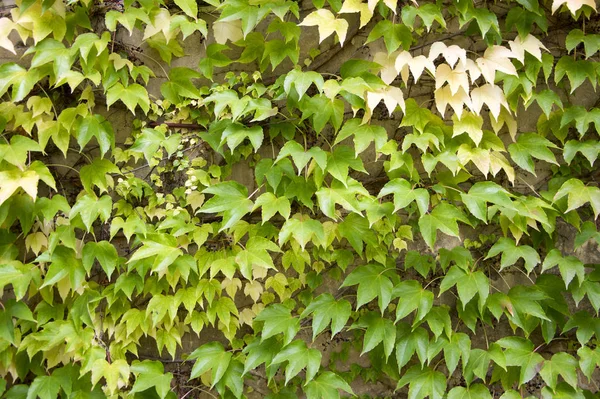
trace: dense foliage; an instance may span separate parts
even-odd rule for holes
[[[0,64],[0,376],[0,391],[6,398],[157,397],[206,397],[335,398],[346,395],[447,398],[588,398],[598,391],[600,280],[596,218],[600,212],[600,190],[595,162],[599,154],[600,102],[594,92],[600,73],[595,0],[503,0],[499,2],[362,0],[208,0],[130,0],[102,3],[89,0],[23,0],[0,10],[0,47],[17,55]],[[197,65],[187,65],[191,48],[199,58]],[[141,47],[127,45],[119,38],[132,36]]]

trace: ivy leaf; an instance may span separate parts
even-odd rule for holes
[[[385,274],[386,269],[382,266],[377,264],[369,264],[359,266],[346,277],[341,287],[358,285],[357,294],[357,302],[356,307],[357,311],[363,305],[378,297],[378,304],[382,314],[390,303],[392,295],[393,285],[391,281]]]
[[[164,98],[175,104],[182,102],[184,98],[196,99],[200,99],[200,92],[192,82],[191,80],[201,78],[201,74],[189,68],[181,67],[174,67],[169,72],[169,80],[165,82],[161,85],[161,93]],[[187,0],[179,0],[182,1],[189,1]]]
[[[533,378],[540,370],[545,359],[539,354],[534,351],[534,344],[525,338],[517,337],[505,337],[496,342],[499,346],[505,349],[504,353],[506,358],[506,365],[520,367],[520,374],[519,385],[525,384]]]
[[[242,350],[246,354],[246,358],[243,372],[243,376],[251,370],[255,369],[262,364],[264,363],[268,369],[271,364],[273,357],[278,353],[280,353],[282,345],[280,341],[275,338],[271,338],[267,339],[255,339]]]
[[[285,371],[285,385],[303,369],[306,368],[306,383],[310,382],[314,377],[320,368],[322,353],[315,349],[309,349],[304,341],[300,340],[295,340],[284,348],[273,357],[271,364],[276,364],[288,361]]]
[[[596,8],[596,2],[592,0],[553,0],[552,7],[552,13],[554,14],[561,6],[565,5],[569,10],[574,17],[578,11],[585,6],[592,8],[595,12]]]
[[[0,187],[0,206],[7,200],[21,187],[33,200],[37,197],[39,177],[39,175],[32,170],[23,171],[16,169],[10,170],[0,171],[0,181],[2,181],[2,185]]]
[[[246,279],[251,280],[253,275],[253,266],[259,266],[266,269],[275,269],[271,255],[266,251],[268,250],[274,252],[282,252],[277,245],[271,241],[259,236],[256,236],[249,239],[246,244],[245,249],[237,253],[235,260],[239,267],[242,274]]]
[[[83,246],[82,257],[83,265],[87,273],[90,274],[94,259],[97,259],[109,280],[116,267],[118,259],[118,254],[116,249],[109,241],[102,241],[98,242],[90,241]]]
[[[553,164],[558,165],[555,156],[549,148],[559,148],[548,140],[535,133],[524,133],[518,136],[517,142],[509,145],[508,150],[514,162],[523,169],[528,171],[536,177],[535,169],[535,165],[532,158],[539,159]]]
[[[393,194],[394,198],[394,212],[405,208],[415,200],[422,216],[425,215],[429,208],[430,196],[428,191],[423,188],[414,188],[412,184],[406,180],[401,178],[397,178],[392,180],[385,184],[378,195],[378,199],[388,195]]]
[[[292,237],[299,243],[302,249],[305,249],[307,243],[311,241],[317,245],[319,245],[325,241],[325,232],[322,225],[319,221],[302,214],[295,214],[294,216],[286,221],[282,227],[279,236],[279,245],[282,246],[284,244]]]
[[[112,394],[116,393],[120,386],[126,385],[129,379],[130,373],[130,368],[128,363],[123,359],[119,359],[109,363],[104,359],[99,359],[94,362],[92,369],[92,376],[91,378],[93,386],[97,384],[100,378],[104,377],[108,391],[108,392]]]
[[[120,83],[117,83],[110,87],[106,93],[107,103],[107,108],[118,100],[122,101],[133,114],[135,114],[135,109],[138,105],[147,115],[150,105],[148,94],[145,88],[136,83],[131,84],[125,87]]]
[[[345,298],[338,301],[330,294],[326,293],[319,296],[313,300],[305,309],[300,316],[301,319],[305,318],[312,314],[313,343],[318,334],[324,330],[331,322],[331,335],[332,337],[339,333],[346,324],[350,317],[352,308],[350,303]]]
[[[316,378],[307,384],[304,389],[308,399],[339,399],[340,397],[339,390],[345,391],[349,394],[354,395],[353,391],[349,384],[337,374],[329,371],[325,371]]]
[[[42,375],[35,378],[31,384],[27,393],[26,399],[35,399],[38,397],[42,399],[53,399],[57,398],[59,393],[61,389],[61,383],[59,379],[54,376],[46,376]]]
[[[191,17],[195,19],[197,19],[198,13],[198,8],[197,4],[195,0],[174,0],[175,4],[186,14]]]
[[[413,311],[417,310],[414,321],[414,325],[423,320],[432,308],[434,296],[432,292],[422,287],[420,283],[414,280],[407,280],[409,281],[404,281],[394,287],[392,296],[399,299],[396,309],[396,322],[404,318]]]
[[[213,71],[215,67],[225,67],[231,64],[232,60],[223,53],[231,48],[222,43],[213,43],[208,45],[206,49],[206,56],[202,58],[199,63],[198,67],[201,73],[208,79],[212,80],[213,75]],[[219,23],[224,25],[224,22]],[[214,26],[218,24],[215,22]]]
[[[577,275],[580,287],[584,281],[585,275],[585,268],[583,263],[578,258],[571,256],[563,257],[561,253],[558,249],[552,249],[547,255],[542,265],[542,272],[554,267],[558,265],[562,277],[565,283],[565,287],[567,288],[572,280]]]
[[[361,158],[357,158],[352,148],[348,146],[339,145],[335,148],[332,154],[329,156],[327,164],[327,172],[347,187],[348,174],[349,168],[365,173],[368,173],[364,168]]]
[[[335,32],[341,45],[343,46],[349,26],[347,20],[336,18],[334,14],[327,9],[320,9],[307,15],[299,25],[300,26],[317,26],[319,33],[319,44],[321,42]]]
[[[552,356],[551,360],[546,360],[540,372],[540,375],[547,385],[553,389],[555,389],[557,385],[557,378],[560,374],[566,382],[574,388],[578,387],[577,367],[578,363],[574,357],[567,353],[562,353],[557,353]]]
[[[391,320],[380,316],[380,315],[375,312],[369,312],[361,317],[357,322],[353,324],[351,328],[366,328],[361,355],[365,353],[369,352],[379,344],[383,342],[384,352],[387,360],[395,347],[396,335],[396,328]]]
[[[113,188],[114,182],[110,174],[120,174],[119,168],[107,159],[95,158],[91,164],[85,166],[80,169],[80,176],[81,182],[85,190],[90,194],[94,194],[93,189],[94,186],[99,188],[99,193],[108,192],[109,188]]]
[[[133,393],[142,392],[150,388],[154,387],[160,398],[164,399],[171,390],[172,373],[164,373],[164,367],[162,363],[158,361],[153,361],[145,360],[140,362],[136,360],[132,364],[130,368],[131,372],[136,375],[136,379],[131,391]]]
[[[469,360],[471,345],[471,340],[465,333],[453,333],[450,342],[444,346],[444,358],[448,369],[449,375],[452,375],[458,364],[459,360],[462,356],[463,371]]]
[[[283,333],[284,339],[284,345],[288,345],[300,329],[300,323],[299,318],[291,316],[291,310],[280,304],[274,304],[267,307],[258,314],[254,320],[256,321],[265,322],[262,331],[262,340],[265,340],[279,333]]]
[[[471,384],[467,388],[458,386],[449,391],[447,398],[450,399],[493,399],[488,389],[484,385],[480,384]]]
[[[376,236],[372,230],[367,219],[356,213],[353,213],[346,216],[346,217],[338,226],[338,232],[342,238],[346,238],[357,253],[362,256],[364,243],[370,244],[372,246],[377,246],[378,242]]]
[[[98,199],[87,194],[80,197],[71,209],[69,214],[69,218],[74,218],[79,214],[88,232],[91,231],[92,225],[95,220],[99,218],[104,224],[109,219],[112,211],[112,200],[110,196],[105,195]]]
[[[197,378],[211,369],[211,388],[215,386],[218,383],[225,373],[232,358],[232,353],[225,350],[220,342],[210,342],[201,346],[192,352],[187,358],[191,360],[196,360],[192,368],[190,376],[191,379]]]
[[[239,123],[235,122],[229,125],[222,133],[220,146],[226,142],[232,154],[234,150],[238,146],[247,138],[248,138],[256,152],[262,146],[264,135],[263,130],[261,126],[257,126],[247,127]]]
[[[516,246],[514,240],[506,237],[502,237],[490,249],[485,259],[489,259],[501,253],[502,253],[500,271],[508,266],[514,265],[520,257],[524,259],[526,271],[527,270],[529,274],[537,264],[541,261],[538,253],[531,247],[526,245],[520,246]]]
[[[425,241],[430,248],[433,248],[436,240],[437,229],[446,234],[459,238],[460,238],[458,225],[457,221],[461,221],[466,224],[470,224],[468,220],[464,214],[454,206],[448,203],[443,202],[438,205],[428,214],[422,215],[419,220],[418,223],[421,233]]]
[[[459,297],[463,305],[463,310],[465,309],[468,302],[479,292],[479,309],[482,311],[488,296],[490,283],[488,277],[481,271],[472,272],[463,270],[463,269],[457,266],[452,266],[441,282],[440,287],[440,295],[456,284]]]
[[[77,140],[81,150],[85,147],[92,137],[96,138],[100,147],[102,157],[109,150],[114,148],[115,142],[115,137],[114,132],[110,123],[104,119],[101,115],[96,114],[85,117],[78,126],[77,131]]]
[[[406,372],[398,382],[397,389],[409,384],[409,392],[408,397],[412,399],[422,399],[428,397],[432,399],[442,399],[446,391],[447,382],[445,376],[440,372],[427,367],[413,366]]]
[[[587,346],[583,346],[577,350],[577,354],[579,358],[579,366],[582,372],[588,379],[588,380],[592,378],[593,373],[600,364],[600,350],[597,348],[592,349]]]
[[[487,203],[491,203],[508,209],[516,211],[516,209],[511,199],[514,196],[505,189],[494,182],[476,182],[471,188],[468,193],[461,193],[461,199],[471,213],[472,215],[485,222],[487,222],[488,207]]]
[[[400,323],[400,336],[396,344],[395,353],[399,371],[407,364],[408,364],[415,352],[415,350],[422,366],[427,359],[427,355],[429,344],[429,334],[424,328],[418,327],[413,330],[405,323]]]
[[[347,138],[353,135],[354,139],[355,155],[357,156],[368,148],[371,142],[375,142],[375,148],[376,152],[380,152],[382,147],[385,145],[388,140],[387,132],[384,127],[371,124],[362,124],[360,120],[356,118],[354,118],[347,121],[337,135],[334,144],[335,145],[341,142]]]
[[[251,211],[253,207],[253,202],[247,196],[247,191],[246,187],[234,181],[222,182],[204,189],[203,193],[213,194],[212,198],[205,202],[198,212],[203,213],[223,213],[223,223],[219,231],[233,227],[243,216]]]
[[[596,84],[596,76],[594,64],[593,62],[585,60],[577,60],[571,56],[562,56],[556,65],[555,69],[554,78],[557,85],[560,82],[566,74],[568,78],[571,89],[570,93],[572,94],[578,87],[582,85],[586,78],[587,78],[594,87]]]
[[[289,219],[291,210],[290,204],[289,200],[285,197],[277,197],[272,193],[267,192],[260,195],[255,202],[253,209],[254,210],[261,206],[262,222],[263,224],[267,221],[271,219],[278,212],[285,220]]]
[[[336,204],[341,205],[344,209],[362,216],[359,203],[358,204],[357,196],[363,196],[368,197],[369,195],[368,191],[358,182],[352,179],[350,182],[345,188],[339,181],[333,181],[331,187],[321,187],[316,193],[319,205],[324,214],[330,218],[336,220],[338,219],[335,209]]]
[[[383,20],[378,22],[370,32],[365,43],[367,44],[376,40],[382,36],[389,55],[390,54],[397,50],[401,45],[404,50],[409,49],[413,41],[412,35],[410,30],[405,24],[395,24],[388,20]]]
[[[557,192],[552,200],[555,202],[568,195],[568,207],[566,213],[579,208],[588,202],[589,202],[593,210],[595,219],[600,213],[600,188],[591,186],[586,186],[580,179],[573,178],[566,181]]]
[[[304,72],[298,69],[294,69],[285,76],[283,87],[285,92],[289,95],[293,86],[298,96],[298,100],[301,100],[304,95],[310,86],[314,84],[317,89],[322,92],[324,81],[322,75],[314,71]]]
[[[563,157],[566,163],[570,165],[577,153],[579,152],[591,163],[589,164],[593,166],[596,160],[600,154],[600,142],[595,141],[591,140],[585,141],[573,140],[569,140],[565,145],[563,151]]]

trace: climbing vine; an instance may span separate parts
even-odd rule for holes
[[[0,392],[5,398],[110,397],[337,398],[343,396],[430,398],[591,398],[598,393],[600,281],[599,231],[600,191],[596,161],[600,153],[600,97],[594,92],[600,77],[600,27],[594,0],[411,1],[383,0],[226,0],[141,0],[109,1],[19,0],[0,9],[0,373]]]

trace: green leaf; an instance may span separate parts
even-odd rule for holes
[[[197,378],[211,369],[211,388],[215,386],[224,375],[232,358],[232,352],[226,352],[221,343],[217,342],[210,342],[201,346],[192,352],[187,358],[191,360],[196,360],[192,368],[190,376],[191,379]]]
[[[375,312],[369,312],[361,317],[357,322],[353,324],[351,328],[366,328],[361,355],[369,352],[382,342],[387,362],[387,360],[394,349],[396,338],[396,328],[391,320],[380,316],[380,315]]]
[[[213,43],[208,45],[206,49],[206,56],[200,60],[198,67],[201,73],[207,78],[211,80],[213,75],[213,71],[215,67],[226,67],[232,62],[231,59],[224,54],[224,50],[228,50],[231,48],[223,44]]]
[[[578,258],[571,256],[563,257],[561,253],[558,249],[552,249],[547,255],[542,265],[542,272],[552,268],[558,265],[562,277],[565,283],[566,289],[576,275],[580,286],[584,282],[585,274],[585,268],[583,263]]]
[[[325,240],[325,232],[321,223],[317,220],[312,219],[307,215],[299,214],[295,214],[292,218],[288,219],[283,225],[279,234],[279,245],[283,246],[292,236],[300,245],[303,250],[307,243],[311,241],[316,245],[321,245]]]
[[[600,213],[600,188],[592,186],[586,186],[580,179],[573,178],[566,181],[557,192],[552,200],[555,202],[568,195],[568,207],[566,212],[569,212],[578,208],[589,202],[593,210],[595,219]]]
[[[198,6],[195,0],[174,0],[175,4],[183,11],[189,16],[195,19],[197,19],[198,13]]]
[[[83,247],[82,258],[83,265],[87,273],[90,273],[94,260],[96,258],[109,279],[110,279],[116,267],[118,259],[118,254],[116,249],[112,244],[107,241],[102,241],[98,242],[90,241]]]
[[[256,152],[262,145],[264,136],[262,127],[260,126],[247,127],[239,123],[235,122],[230,124],[222,133],[220,146],[226,142],[232,154],[233,154],[234,149],[238,147],[247,137]]]
[[[404,281],[394,287],[393,294],[394,298],[400,298],[396,310],[396,322],[404,318],[413,311],[417,310],[413,324],[416,325],[419,321],[423,320],[432,308],[434,296],[432,292],[422,287],[420,283],[414,280],[407,280],[409,281]]]
[[[590,61],[584,60],[577,60],[571,56],[562,56],[556,65],[554,77],[557,85],[561,81],[566,74],[568,78],[571,89],[570,93],[573,93],[578,87],[582,85],[586,78],[588,79],[593,86],[595,86],[597,82],[594,64]]]
[[[393,285],[391,281],[385,274],[386,268],[377,264],[368,264],[359,266],[346,277],[341,287],[358,285],[356,309],[358,309],[365,304],[378,297],[378,304],[382,314],[390,303],[392,296]]]
[[[299,318],[291,316],[291,310],[280,304],[274,304],[267,307],[258,314],[254,320],[264,322],[264,325],[262,331],[262,340],[265,340],[279,333],[283,333],[284,339],[284,345],[289,344],[298,332],[300,328],[300,323]]]
[[[456,207],[444,202],[438,205],[428,214],[422,215],[419,220],[418,223],[422,236],[429,247],[433,249],[436,239],[436,235],[438,230],[448,235],[460,238],[459,232],[458,221],[461,221],[466,224],[470,224],[465,215]]]
[[[555,157],[550,148],[559,148],[548,140],[541,136],[535,133],[523,133],[517,138],[517,142],[509,145],[508,150],[514,162],[520,167],[536,176],[535,169],[535,165],[532,158],[539,159],[553,164],[558,165]]]
[[[393,194],[394,198],[394,212],[405,208],[414,201],[417,203],[421,215],[425,215],[429,209],[430,197],[429,192],[423,188],[415,188],[406,180],[401,178],[397,178],[386,183],[379,193],[377,198],[381,198],[387,195]]]
[[[307,384],[304,389],[308,399],[339,399],[340,397],[339,391],[341,390],[346,392],[349,394],[354,395],[353,391],[349,384],[337,374],[329,371],[325,371],[316,378]]]
[[[410,47],[413,41],[412,35],[410,30],[405,24],[395,24],[388,20],[383,20],[378,22],[370,32],[365,43],[366,44],[376,40],[382,36],[389,55],[395,51],[401,46],[403,50],[408,50]]]
[[[520,246],[516,246],[515,241],[509,238],[501,237],[490,249],[485,259],[489,259],[501,253],[502,253],[500,271],[504,268],[515,264],[519,258],[523,258],[526,270],[530,273],[534,268],[541,261],[538,253],[531,247],[526,245]]]
[[[366,243],[371,246],[376,247],[378,243],[376,235],[371,228],[367,219],[355,213],[353,213],[346,216],[344,220],[338,225],[338,232],[342,238],[346,238],[357,253],[362,256],[363,252],[363,243]]]
[[[92,137],[96,138],[100,147],[102,157],[111,149],[113,149],[115,145],[115,136],[111,124],[100,115],[96,114],[85,117],[78,126],[76,135],[79,146],[83,150]]]
[[[303,369],[306,368],[306,381],[307,383],[312,380],[320,368],[322,353],[315,349],[309,349],[304,341],[300,340],[295,340],[284,348],[274,356],[271,364],[276,364],[288,361],[285,371],[285,385]]]
[[[505,349],[504,353],[506,358],[506,365],[520,367],[520,374],[519,385],[524,384],[531,380],[540,370],[545,359],[539,354],[535,352],[533,343],[521,337],[505,337],[496,342],[499,346]]]
[[[579,359],[579,366],[582,372],[588,379],[588,380],[592,378],[592,375],[596,369],[596,367],[600,366],[600,349],[596,348],[592,349],[587,346],[582,346],[577,352]]]
[[[140,361],[135,360],[131,365],[130,370],[136,377],[135,382],[131,389],[131,393],[142,392],[150,388],[154,387],[160,398],[164,399],[171,390],[172,373],[164,373],[164,367],[162,363],[158,361],[150,361],[148,360]]]
[[[461,199],[471,213],[472,215],[485,222],[487,222],[488,216],[488,207],[487,203],[491,203],[510,210],[517,211],[511,199],[514,196],[505,189],[494,182],[476,182],[470,189],[468,193],[461,193]]]
[[[578,363],[576,359],[567,353],[557,353],[552,356],[551,360],[546,360],[540,372],[540,375],[547,385],[553,389],[555,389],[557,385],[557,379],[558,375],[562,376],[565,381],[574,388],[578,387],[577,369]]]
[[[468,302],[479,292],[479,308],[481,312],[489,295],[490,285],[488,277],[481,271],[472,272],[470,271],[466,271],[457,266],[452,266],[444,277],[440,285],[440,295],[455,285],[464,310]]]
[[[358,182],[350,178],[347,187],[337,181],[332,182],[331,187],[321,187],[316,193],[319,206],[325,215],[332,219],[337,220],[338,218],[335,209],[336,204],[340,205],[346,210],[362,216],[357,197],[363,196],[368,197],[369,195],[368,191]]]
[[[472,384],[466,388],[464,387],[455,387],[448,392],[447,399],[493,399],[488,389],[484,385],[480,384]]]
[[[56,399],[61,389],[61,385],[59,379],[53,376],[45,376],[41,375],[43,376],[38,376],[34,379],[29,388],[26,399],[34,399],[38,397],[42,399]]]
[[[95,158],[90,165],[86,165],[80,169],[80,176],[81,182],[85,190],[90,194],[94,194],[93,189],[94,186],[99,188],[99,193],[108,192],[108,190],[114,186],[114,182],[110,174],[120,174],[119,168],[107,159]]]
[[[275,214],[275,213],[279,213],[285,220],[289,219],[291,210],[290,203],[288,199],[284,197],[277,197],[272,193],[267,192],[259,196],[255,202],[253,210],[258,209],[256,208],[261,207],[262,219],[263,224],[267,221],[271,219]]]
[[[150,105],[148,94],[145,88],[136,83],[130,84],[129,86],[125,87],[119,83],[117,83],[109,88],[106,95],[108,108],[118,100],[122,101],[133,114],[135,114],[135,109],[138,105],[147,115]]]
[[[427,360],[427,355],[429,344],[429,334],[424,328],[418,327],[411,331],[410,327],[405,323],[400,323],[400,337],[396,343],[395,352],[397,362],[399,370],[407,364],[412,358],[415,352],[422,366]]]
[[[413,366],[401,378],[398,383],[397,388],[400,388],[408,384],[409,386],[409,390],[408,397],[411,399],[422,399],[428,397],[432,399],[442,399],[446,391],[447,382],[446,381],[446,377],[440,372],[427,367]]]
[[[376,152],[380,152],[382,147],[385,145],[388,140],[387,132],[384,127],[371,124],[363,124],[358,118],[354,118],[347,121],[346,122],[338,133],[335,140],[334,145],[338,144],[350,136],[354,136],[355,155],[357,156],[368,148],[371,142],[375,142],[375,148]]]
[[[242,217],[251,211],[253,207],[253,202],[247,196],[247,190],[245,186],[233,181],[219,183],[205,189],[203,193],[213,194],[212,198],[205,202],[198,212],[203,213],[222,213],[223,219],[223,223],[219,231],[233,227]]]
[[[107,194],[98,199],[87,194],[86,195],[81,196],[73,206],[69,214],[69,218],[73,218],[78,215],[80,216],[88,232],[91,231],[92,225],[95,220],[99,218],[102,222],[106,223],[112,212],[112,199]]]
[[[323,89],[324,81],[322,75],[313,71],[303,72],[295,68],[286,75],[283,86],[285,91],[288,96],[293,86],[298,96],[298,101],[301,100],[308,89],[313,83],[320,93]]]
[[[301,319],[305,318],[312,314],[312,326],[313,334],[312,338],[314,342],[317,335],[321,332],[331,323],[331,336],[333,337],[340,332],[350,318],[352,308],[350,303],[344,299],[336,301],[334,297],[330,294],[326,293],[319,296],[313,300],[305,309],[300,316]]]

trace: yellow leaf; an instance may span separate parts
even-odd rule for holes
[[[469,79],[466,70],[462,64],[457,65],[453,70],[448,64],[440,64],[437,68],[435,74],[436,90],[443,86],[446,81],[449,85],[452,96],[456,94],[461,87],[467,93],[469,90]]]
[[[342,46],[343,46],[349,26],[347,21],[343,19],[338,19],[327,9],[320,9],[313,12],[306,16],[303,21],[298,25],[303,26],[317,26],[319,31],[320,43],[326,38],[335,32]]]
[[[392,114],[398,105],[404,112],[405,106],[403,94],[400,88],[393,86],[389,86],[389,87],[375,91],[371,91],[367,92],[367,105],[370,110],[374,109],[382,100],[386,106],[388,110],[389,114]]]
[[[46,236],[42,232],[38,231],[38,232],[30,234],[26,237],[25,242],[25,246],[27,250],[31,250],[34,254],[38,255],[42,248],[47,248],[48,244],[48,240]]]
[[[510,58],[515,58],[515,56],[511,50],[501,46],[496,45],[486,49],[484,56],[477,59],[476,62],[483,76],[489,84],[494,84],[496,70],[511,75],[518,76],[516,69],[510,60]]]
[[[402,79],[406,82],[408,78],[406,71],[407,66],[413,76],[414,81],[417,82],[425,69],[429,70],[433,76],[435,73],[435,67],[434,62],[423,55],[412,57],[412,55],[406,51],[402,51],[397,56],[395,62],[395,66],[397,73],[402,73]]]
[[[441,88],[440,88],[435,91],[435,100],[438,111],[444,117],[448,103],[452,108],[460,120],[465,104],[471,109],[471,100],[465,90],[461,88],[454,94],[451,93],[450,87],[447,85]]]
[[[515,176],[514,168],[510,164],[504,156],[504,155],[497,151],[491,151],[490,158],[490,167],[492,175],[495,177],[496,175],[501,169],[504,170],[511,184],[514,184]]]
[[[373,61],[378,64],[382,66],[382,68],[380,71],[380,76],[384,83],[391,84],[398,75],[398,70],[396,66],[396,58],[399,53],[393,53],[388,55],[388,52],[377,52],[374,56]],[[408,69],[406,71],[408,74]]]
[[[360,0],[345,0],[339,13],[360,13],[360,28],[366,25],[371,19],[373,15],[373,9],[370,8],[369,4],[364,3]]]
[[[441,54],[450,66],[453,67],[460,60],[464,67],[467,61],[466,54],[466,50],[456,45],[446,46],[446,44],[442,42],[436,42],[431,45],[429,54],[428,58],[433,61]]]
[[[164,34],[167,44],[174,36],[171,30],[171,16],[168,10],[161,8],[159,12],[153,15],[152,24],[147,24],[144,32],[143,41],[161,32]]]
[[[566,5],[570,12],[574,15],[580,9],[585,5],[589,6],[596,12],[596,5],[594,0],[554,0],[552,6],[552,13],[554,14],[562,5]]]
[[[499,116],[497,119],[493,117],[490,120],[493,129],[496,134],[501,130],[505,124],[514,142],[516,140],[517,128],[517,121],[506,109],[502,108]]]
[[[473,162],[478,169],[485,175],[489,174],[491,162],[490,155],[490,151],[485,149],[479,148],[472,148],[467,145],[468,144],[464,144],[459,147],[457,154],[458,159],[461,164],[466,165],[469,161]]]
[[[235,20],[229,21],[217,21],[212,25],[213,29],[213,33],[215,40],[218,44],[226,44],[228,40],[232,42],[236,42],[239,40],[243,39],[242,21],[239,19]]]
[[[40,178],[38,174],[32,170],[22,171],[16,169],[8,171],[0,171],[0,182],[3,182],[0,186],[0,205],[4,202],[20,187],[29,195],[35,200],[37,195],[38,182]]]
[[[487,105],[495,119],[498,119],[501,110],[501,106],[504,106],[508,111],[509,107],[504,94],[504,93],[500,87],[492,85],[488,83],[472,90],[471,93],[472,107],[472,111],[479,114],[484,103]]]
[[[526,51],[540,61],[542,61],[541,49],[548,50],[540,40],[539,40],[534,36],[530,34],[523,40],[518,36],[512,41],[508,41],[512,52],[516,59],[517,59],[522,63],[524,63],[525,51]]]
[[[221,283],[222,290],[223,288],[231,298],[235,298],[235,294],[236,294],[238,289],[241,289],[242,285],[241,280],[238,278],[228,279],[230,278],[225,278]]]
[[[453,115],[453,137],[466,133],[473,141],[477,146],[481,142],[483,135],[482,127],[483,125],[483,119],[480,115],[469,112],[465,112],[459,119],[457,115]]]
[[[244,290],[244,294],[251,297],[255,303],[256,302],[257,302],[260,297],[260,296],[264,290],[263,285],[259,282],[255,280],[245,284]]]
[[[5,17],[0,18],[0,47],[1,47],[15,54],[16,54],[13,43],[8,37],[11,32],[14,28],[14,23],[9,19]]]

